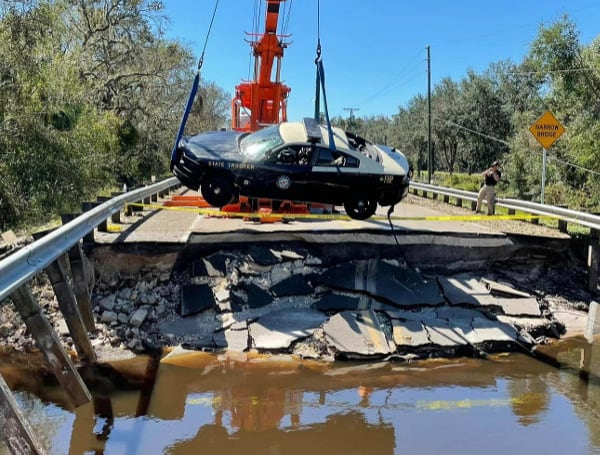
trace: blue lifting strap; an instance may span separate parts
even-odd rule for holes
[[[332,151],[336,149],[335,145],[334,136],[329,117],[327,104],[325,84],[325,76],[323,63],[321,59],[316,60],[317,69],[315,107],[315,121],[320,123],[320,93],[322,89],[323,97],[324,113],[328,131],[329,143],[329,147]]]
[[[183,135],[189,114],[191,110],[199,86],[200,78],[200,72],[203,64],[205,52],[216,14],[220,0],[216,0],[211,19],[200,58],[199,58],[196,75],[193,82],[192,87],[180,125],[178,132],[171,155],[170,169],[172,172],[176,163],[178,163],[181,158],[181,152],[179,149],[179,143]]]
[[[192,87],[180,125],[174,146],[172,151],[171,156],[170,170],[172,171],[176,163],[180,160],[181,156],[181,152],[179,149],[179,143],[183,135],[188,116],[190,112],[199,86],[200,76],[200,71],[197,71],[196,75],[193,82]]]

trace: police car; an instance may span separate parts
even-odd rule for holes
[[[204,199],[212,206],[221,207],[237,199],[239,195],[255,198],[263,198],[343,205],[348,216],[355,219],[367,219],[376,212],[377,205],[390,206],[397,203],[407,195],[409,184],[409,166],[404,154],[391,147],[373,144],[360,137],[337,128],[328,128],[320,125],[310,118],[301,122],[286,122],[268,127],[252,133],[243,133],[232,131],[215,131],[182,138],[173,154],[171,165],[174,173],[185,186],[195,190],[200,190]]]

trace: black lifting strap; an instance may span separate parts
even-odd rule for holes
[[[335,145],[334,136],[329,117],[326,95],[325,84],[325,73],[321,55],[320,28],[320,0],[318,0],[318,7],[317,24],[318,36],[315,63],[317,68],[316,77],[315,109],[314,114],[314,119],[317,124],[320,124],[320,95],[322,90],[323,95],[324,113],[328,131],[329,143],[329,147],[331,150],[335,150]]]
[[[170,170],[172,171],[176,163],[178,163],[181,157],[181,152],[179,149],[179,143],[183,135],[189,114],[193,105],[199,86],[201,69],[204,60],[204,56],[209,36],[211,31],[218,6],[220,0],[216,0],[215,6],[205,40],[202,52],[198,62],[197,70],[181,121],[174,145],[172,150],[171,157]]]

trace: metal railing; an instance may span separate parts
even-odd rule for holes
[[[496,198],[496,205],[511,210],[517,210],[528,213],[538,215],[555,217],[562,221],[578,224],[596,230],[600,231],[600,216],[584,212],[572,210],[565,208],[533,202],[507,198]],[[419,190],[432,193],[464,200],[477,201],[478,193],[416,182],[410,182],[411,189]]]
[[[95,207],[62,226],[40,239],[20,249],[0,262],[0,303],[17,289],[64,254],[81,239],[114,214],[122,209],[126,204],[140,201],[179,185],[179,181],[174,177],[163,181],[119,195]]]

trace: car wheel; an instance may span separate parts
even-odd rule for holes
[[[211,205],[215,207],[222,207],[231,202],[234,196],[234,189],[232,181],[222,176],[211,176],[204,180],[201,185],[201,192],[204,199]]]
[[[344,205],[347,215],[354,219],[361,220],[367,219],[372,216],[375,212],[377,208],[377,203],[376,199],[365,196],[358,196],[346,202],[345,201]]]

